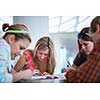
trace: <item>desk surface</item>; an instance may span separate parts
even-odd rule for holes
[[[59,74],[57,75],[49,75],[49,78],[47,74],[47,76],[41,76],[43,77],[39,76],[33,76],[33,78],[31,79],[26,79],[28,80],[24,79],[17,82],[24,83],[65,83],[66,81],[66,77],[65,79],[64,74]],[[50,79],[50,77],[51,77],[51,78]]]
[[[67,81],[65,80],[53,79],[44,79],[38,80],[40,79],[35,80],[31,80],[33,79],[29,80],[24,79],[17,82],[20,83],[65,83]]]

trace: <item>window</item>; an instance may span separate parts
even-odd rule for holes
[[[2,36],[3,32],[2,31],[2,27],[3,23],[6,23],[13,24],[13,16],[0,16],[0,36]]]
[[[60,32],[74,32],[78,31],[78,32],[85,26],[89,26],[89,25],[91,21],[94,17],[95,16],[49,16],[49,33]]]

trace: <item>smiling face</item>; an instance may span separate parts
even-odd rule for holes
[[[89,55],[92,51],[94,46],[94,43],[90,41],[86,41],[80,38],[79,41],[79,42],[82,47],[82,49],[85,53],[85,54]]]
[[[42,62],[46,62],[48,58],[49,54],[49,50],[48,49],[46,50],[37,50],[37,56],[39,61]]]

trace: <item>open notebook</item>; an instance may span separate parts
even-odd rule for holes
[[[48,79],[54,79],[65,80],[66,79],[65,74],[66,73],[59,73],[61,74],[48,75],[42,75],[40,76],[36,75],[32,77],[33,80],[37,80]]]

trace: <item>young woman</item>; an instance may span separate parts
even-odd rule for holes
[[[79,52],[74,60],[72,67],[73,65],[73,67],[77,67],[84,63],[87,59],[88,56],[92,51],[94,47],[93,39],[92,38],[89,33],[89,27],[85,27],[85,29],[84,27],[78,35],[78,42]]]
[[[16,56],[18,56],[20,53],[20,51],[26,49],[29,45],[31,41],[31,40],[28,33],[28,29],[25,25],[21,24],[15,24],[10,26],[9,24],[3,24],[2,28],[5,33],[6,34],[2,37],[4,38],[0,38],[0,82],[15,82],[21,79],[30,79],[32,76],[32,71],[28,69],[29,70],[25,70],[23,71],[17,72],[13,70],[9,72],[9,67],[11,67],[11,60],[14,60]]]
[[[25,67],[32,69],[30,70],[34,70],[34,69],[38,71],[38,76],[39,74],[41,75],[49,73],[49,74],[53,74],[55,66],[55,60],[54,49],[54,45],[51,39],[49,38],[51,37],[44,37],[40,38],[37,42],[35,47],[34,50],[29,50],[25,51],[23,56],[21,57],[17,63],[14,68],[16,71],[20,71],[22,69],[27,68]]]

